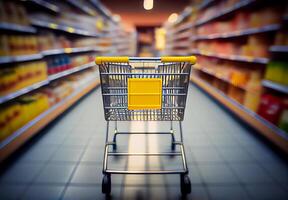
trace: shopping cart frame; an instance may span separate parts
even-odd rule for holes
[[[103,102],[103,106],[105,111],[106,129],[106,133],[103,163],[103,169],[102,192],[108,196],[111,192],[111,174],[137,174],[142,175],[165,174],[180,174],[180,183],[182,196],[191,193],[191,183],[188,175],[189,171],[187,166],[186,155],[183,140],[183,133],[182,122],[184,115],[188,90],[189,80],[191,69],[191,65],[196,63],[196,59],[194,56],[184,57],[155,57],[157,58],[149,57],[144,58],[134,57],[96,57],[96,64],[99,65],[99,70],[101,82],[101,87]],[[170,121],[170,130],[166,132],[131,132],[119,131],[118,128],[117,121],[121,121],[140,120],[137,118],[133,119],[125,117],[119,118],[108,117],[109,112],[106,112],[105,108],[114,109],[120,109],[116,107],[110,106],[112,96],[116,97],[127,98],[127,93],[110,94],[107,90],[104,85],[107,87],[107,80],[103,80],[103,77],[112,76],[117,79],[122,75],[132,76],[138,73],[126,72],[128,71],[118,73],[113,72],[109,74],[109,70],[105,69],[106,70],[101,69],[105,63],[116,63],[121,66],[124,63],[128,64],[135,62],[168,63],[184,63],[187,68],[185,72],[173,73],[151,73],[151,74],[171,76],[178,76],[180,80],[182,74],[188,82],[183,87],[184,94],[175,94],[177,97],[185,94],[184,101],[184,105],[182,101],[183,112],[179,113],[177,118],[171,116],[167,118],[160,118],[160,121]],[[182,163],[182,169],[176,170],[116,170],[108,168],[108,157],[112,156],[170,156],[180,156]],[[146,134],[169,135],[171,136],[171,152],[140,153],[117,152],[117,135],[139,135]],[[173,125],[173,121],[178,121],[179,125],[179,130],[180,140],[175,140],[175,131]],[[110,121],[114,121],[113,141],[109,141]],[[176,146],[179,146],[180,151],[175,151]],[[179,106],[174,108],[168,108],[171,109],[179,109]],[[148,118],[140,121],[149,121]],[[110,146],[112,147],[113,151],[109,151]],[[159,121],[156,117],[153,121]],[[127,112],[127,105],[126,108],[122,108]],[[146,77],[149,73],[144,73]],[[167,94],[167,96],[172,96],[172,94]],[[107,97],[109,102],[107,107]],[[118,113],[114,114],[117,116]]]

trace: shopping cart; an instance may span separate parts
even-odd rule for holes
[[[189,177],[183,142],[182,125],[184,114],[188,89],[191,67],[197,61],[194,56],[185,57],[163,57],[153,58],[147,57],[143,58],[139,57],[97,57],[95,61],[99,68],[105,120],[107,121],[106,128],[106,139],[103,164],[103,169],[102,192],[108,196],[111,191],[111,174],[180,174],[181,193],[185,195],[191,192],[191,185]],[[181,156],[182,164],[183,168],[176,170],[144,170],[140,171],[122,170],[114,170],[108,167],[108,156]],[[171,152],[145,153],[117,152],[116,136],[121,134],[170,134],[172,139],[171,146]],[[117,121],[133,121],[131,120],[150,121],[170,121],[170,130],[166,132],[126,132],[118,131],[117,126]],[[174,134],[173,121],[179,121],[180,140],[176,141]],[[109,121],[115,121],[114,128],[113,140],[109,142]],[[176,150],[176,146],[180,147]]]

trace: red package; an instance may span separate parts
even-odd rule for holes
[[[284,108],[284,105],[282,99],[278,97],[270,95],[271,94],[264,94],[261,98],[261,100],[260,105],[258,110],[258,114],[267,120],[276,125],[279,121],[279,119]]]

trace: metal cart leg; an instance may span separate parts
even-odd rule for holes
[[[183,135],[182,122],[180,121],[179,120],[180,137],[180,143],[183,144],[179,147],[181,147],[182,154],[183,166],[184,169],[187,169],[185,173],[181,174],[180,175],[180,180],[181,192],[183,196],[187,195],[187,194],[191,193],[191,183],[190,179],[188,175],[189,172],[187,167],[186,156],[183,141]]]
[[[107,166],[107,156],[106,156],[108,148],[109,142],[108,143],[109,135],[109,121],[107,121],[106,126],[106,132],[105,147],[103,163],[103,176],[104,174],[102,181],[102,193],[109,195],[111,192],[111,174],[106,172]]]
[[[117,149],[116,138],[118,134],[118,132],[117,121],[115,121],[114,133],[113,138],[113,144],[114,142],[113,146],[113,150],[116,150]]]
[[[174,152],[175,148],[175,139],[173,127],[173,121],[170,121],[170,126],[171,140],[171,148]]]

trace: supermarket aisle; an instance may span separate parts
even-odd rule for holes
[[[187,156],[192,184],[192,193],[186,199],[286,199],[288,191],[288,169],[287,164],[256,137],[236,121],[213,101],[194,86],[190,88],[184,124],[184,134],[186,145]],[[101,192],[103,147],[104,143],[104,133],[105,123],[103,118],[102,103],[100,99],[100,90],[98,89],[82,101],[66,114],[41,133],[34,141],[27,145],[26,149],[13,164],[9,169],[3,172],[0,177],[0,199],[51,199],[105,199]],[[112,176],[112,199],[180,199],[179,176],[168,176]],[[123,136],[119,137],[119,150],[125,150],[127,145],[129,150],[142,151],[153,151],[167,149],[168,138],[161,139],[153,135],[149,136],[133,136],[128,140]],[[143,160],[139,158],[121,159],[114,160],[112,167],[123,166],[129,169],[143,169],[176,168],[180,161],[175,158],[161,159],[153,158]],[[143,130],[163,130],[168,124],[152,122],[146,123],[134,122],[130,124],[122,124],[119,128],[125,128]]]

